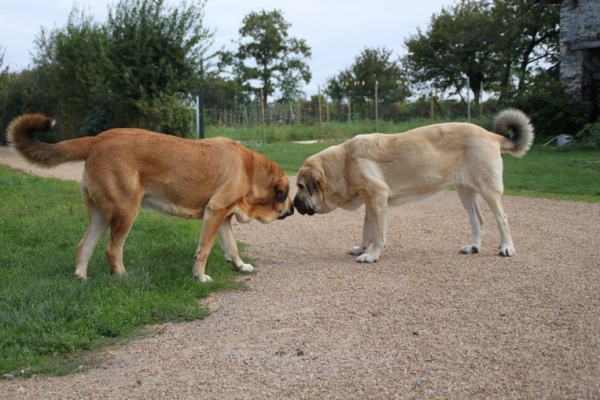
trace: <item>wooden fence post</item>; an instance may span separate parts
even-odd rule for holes
[[[265,114],[264,105],[263,90],[261,87],[260,94],[261,114],[262,135],[263,140],[265,140]]]
[[[375,84],[375,115],[376,127],[375,132],[379,132],[378,115],[378,81],[376,81]]]
[[[319,121],[319,125],[320,137],[322,141],[323,139],[323,135],[322,116],[322,109],[321,100],[320,85],[318,85],[318,111]]]

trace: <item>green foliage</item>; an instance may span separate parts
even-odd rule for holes
[[[155,213],[141,212],[128,238],[124,252],[127,274],[121,277],[112,275],[103,251],[107,239],[102,240],[90,261],[88,281],[80,281],[73,278],[76,245],[85,231],[87,222],[77,183],[40,178],[12,171],[0,165],[0,247],[0,357],[0,373],[26,374],[48,373],[52,374],[74,372],[78,365],[89,366],[90,354],[85,352],[141,334],[144,326],[172,321],[186,321],[205,317],[209,311],[199,305],[198,300],[217,290],[239,287],[233,280],[238,273],[227,263],[219,245],[214,246],[207,264],[207,271],[215,281],[210,284],[201,284],[192,277],[192,265],[199,232],[199,221],[171,218]]]
[[[170,7],[165,0],[121,0],[109,14],[107,25],[108,41],[106,56],[108,63],[108,76],[112,77],[108,80],[115,126],[153,127],[155,116],[148,112],[148,107],[158,109],[152,106],[164,96],[177,96],[182,97],[194,92],[201,82],[200,71],[207,47],[211,44],[213,34],[202,26],[204,0],[197,0],[190,4],[183,2],[177,7]]]
[[[189,97],[200,86],[204,76],[203,64],[206,50],[212,43],[213,34],[202,25],[205,0],[196,0],[172,6],[165,0],[120,0],[109,12],[108,22],[100,25],[74,5],[66,26],[48,31],[42,29],[36,40],[36,52],[32,70],[25,70],[18,74],[2,76],[0,83],[0,122],[4,128],[17,115],[28,112],[42,112],[58,120],[59,140],[86,135],[94,135],[109,128],[132,126],[163,131],[184,136],[191,132],[192,119],[189,109]]]
[[[419,30],[417,34],[409,37],[405,42],[408,52],[405,58],[405,64],[412,73],[412,78],[423,83],[432,83],[435,87],[443,92],[452,90],[459,95],[462,88],[466,86],[466,76],[470,79],[471,87],[475,94],[475,102],[478,103],[480,86],[484,79],[488,81],[493,81],[493,71],[497,70],[493,64],[490,46],[493,40],[494,26],[487,1],[469,1],[460,3],[452,7],[443,9],[439,15],[433,15],[429,29],[424,33]]]
[[[311,57],[311,50],[304,39],[289,37],[288,31],[291,26],[284,18],[281,11],[275,10],[268,12],[263,9],[260,13],[252,12],[245,17],[239,31],[240,35],[238,52],[234,53],[224,51],[221,56],[221,65],[233,67],[233,74],[242,84],[245,90],[255,96],[259,95],[262,88],[265,101],[278,89],[282,92],[282,99],[287,100],[296,98],[300,92],[299,87],[299,81],[310,82],[311,76],[309,68],[304,59]],[[252,80],[257,80],[261,83],[259,87],[253,86]]]
[[[579,150],[600,150],[600,123],[596,123],[592,124],[586,124],[582,130],[575,136],[577,141],[574,146]],[[568,148],[572,146],[567,146]]]
[[[106,106],[106,92],[104,72],[105,67],[106,39],[106,34],[103,28],[93,20],[93,16],[88,16],[74,5],[65,28],[61,29],[56,28],[48,34],[47,42],[43,37],[44,30],[38,40],[40,54],[35,60],[35,64],[39,73],[44,77],[44,84],[48,86],[48,91],[55,100],[57,105],[50,115],[59,120],[66,139],[99,132],[107,125],[107,121],[98,121],[96,126],[90,126],[84,129],[84,125],[90,125],[89,115],[100,105]]]
[[[181,99],[176,96],[161,95],[157,98],[152,99],[150,103],[141,99],[136,105],[140,116],[144,122],[144,126],[148,129],[163,133],[181,137],[192,137],[195,127],[193,126],[194,116],[194,110],[185,104]]]
[[[511,83],[516,78],[518,91],[526,91],[529,79],[538,73],[539,68],[532,68],[532,64],[539,67],[540,61],[554,69],[559,64],[559,30],[560,8],[547,2],[541,2],[525,0],[514,0],[510,1],[494,0],[492,12],[496,34],[495,40],[491,44],[494,52],[499,74],[499,81],[490,80],[487,86],[498,93],[501,101],[510,95]]]
[[[29,70],[25,70],[19,73],[6,72],[0,75],[0,133],[0,144],[5,144],[5,137],[4,133],[8,125],[14,118],[23,113],[30,112],[39,112],[53,115],[56,108],[56,100],[53,94],[47,90],[48,86],[42,74]],[[62,138],[62,130],[61,133],[55,140]]]
[[[429,91],[429,84],[433,84],[437,90],[459,94],[466,85],[466,77],[469,78],[470,88],[474,94],[475,104],[479,103],[480,87],[483,82],[487,90],[495,91],[503,96],[507,93],[513,79],[517,78],[519,88],[526,90],[524,84],[529,74],[535,74],[536,70],[531,65],[539,65],[540,61],[554,65],[557,59],[559,14],[556,7],[526,0],[504,1],[462,1],[441,11],[439,15],[434,15],[427,30],[410,36],[404,42],[409,52],[403,59],[403,63],[409,71],[414,82],[423,91]]]
[[[374,108],[376,89],[379,110],[380,114],[384,113],[393,118],[396,114],[395,105],[405,100],[409,95],[406,78],[399,63],[391,60],[392,56],[392,51],[384,48],[380,49],[365,48],[356,58],[354,64],[328,81],[325,92],[333,101],[340,103],[345,100],[349,99],[355,112],[364,117],[366,116],[374,118]]]
[[[233,108],[240,104],[245,102],[246,100],[242,90],[242,85],[237,81],[221,77],[215,77],[212,79],[206,80],[203,85],[204,91],[204,108]]]
[[[575,134],[581,130],[585,122],[580,112],[581,99],[566,94],[563,89],[558,78],[558,69],[553,69],[540,74],[531,80],[528,90],[519,92],[505,105],[521,109],[530,117],[535,128],[537,141],[545,141],[561,134]]]

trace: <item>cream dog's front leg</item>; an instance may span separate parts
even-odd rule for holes
[[[388,198],[387,191],[381,190],[375,193],[372,197],[365,202],[366,213],[365,216],[365,224],[363,228],[363,240],[361,246],[370,240],[370,245],[356,259],[357,262],[366,263],[376,262],[379,258],[382,251],[386,243],[387,217],[387,200]]]

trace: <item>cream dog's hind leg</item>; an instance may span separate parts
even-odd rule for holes
[[[479,194],[474,190],[472,188],[456,184],[455,186],[458,194],[463,206],[467,212],[470,221],[472,233],[471,244],[462,247],[459,252],[463,254],[472,254],[480,252],[482,240],[481,237],[481,233],[482,219],[478,204]]]

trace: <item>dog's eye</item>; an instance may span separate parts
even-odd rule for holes
[[[302,190],[304,189],[304,185],[300,183],[297,184],[298,189]]]

